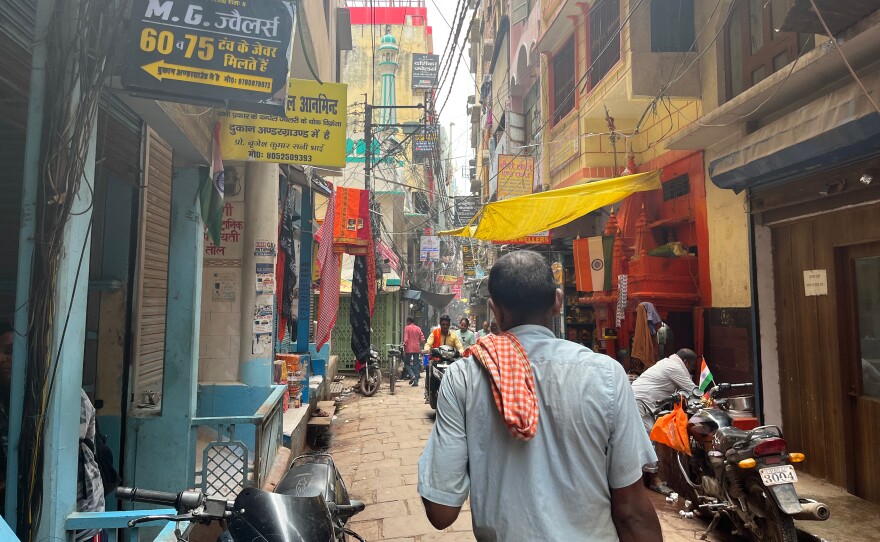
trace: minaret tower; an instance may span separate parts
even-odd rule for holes
[[[390,25],[386,25],[385,34],[382,38],[376,52],[378,61],[378,66],[381,77],[381,95],[380,106],[396,106],[396,73],[398,66],[399,47],[396,39],[391,33]],[[396,124],[396,114],[395,109],[386,107],[378,110],[378,124]],[[379,126],[379,130],[397,131],[396,129]]]

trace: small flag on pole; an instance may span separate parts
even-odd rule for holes
[[[706,392],[709,386],[713,381],[713,377],[710,369],[709,368],[704,358],[701,364],[700,378],[699,383],[700,381],[699,387],[702,392]]]
[[[221,155],[219,138],[220,130],[220,123],[216,122],[214,127],[212,145],[212,160],[210,171],[205,171],[199,195],[201,207],[202,218],[210,238],[215,246],[220,246],[221,240],[221,225],[223,208],[224,186],[224,169]]]

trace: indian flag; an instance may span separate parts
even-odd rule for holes
[[[704,358],[701,364],[700,378],[699,383],[700,381],[699,387],[702,392],[705,392],[713,381],[713,377],[710,369],[709,368]]]
[[[612,283],[612,258],[614,235],[606,235],[574,240],[573,249],[575,261],[576,286],[578,291],[589,292],[594,292],[610,290]]]
[[[206,167],[201,168],[203,179],[199,194],[202,216],[208,235],[215,246],[221,246],[221,227],[224,199],[224,169],[220,149],[220,122],[215,122],[212,141],[212,161],[210,169]]]

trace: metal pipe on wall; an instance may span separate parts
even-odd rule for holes
[[[755,405],[754,410],[760,424],[764,423],[763,402],[763,387],[760,339],[760,324],[757,269],[756,258],[755,228],[754,219],[751,213],[751,207],[750,190],[745,197],[748,204],[748,239],[751,309],[750,315],[752,331],[751,344],[753,359],[753,372]]]

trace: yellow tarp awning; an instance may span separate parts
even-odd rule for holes
[[[439,235],[469,237],[490,241],[505,241],[512,240],[561,226],[595,210],[618,202],[635,192],[655,190],[661,187],[659,170],[599,181],[502,200],[486,205],[467,226],[454,230],[439,231]],[[479,226],[471,226],[479,220]]]

